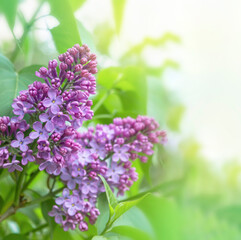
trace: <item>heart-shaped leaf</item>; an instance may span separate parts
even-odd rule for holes
[[[32,83],[37,80],[37,82],[41,80],[35,76],[35,71],[36,71],[41,67],[38,65],[34,65],[27,67],[23,69],[16,73],[13,64],[4,56],[0,54],[0,87],[1,85],[0,92],[0,103],[1,101],[0,115],[11,115],[12,109],[11,104],[12,106],[13,99],[16,98],[21,90],[27,89],[28,85]]]

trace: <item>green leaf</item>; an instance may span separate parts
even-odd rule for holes
[[[140,194],[140,188],[143,181],[143,179],[144,175],[140,164],[140,160],[135,160],[137,161],[133,161],[132,166],[133,167],[137,170],[134,170],[137,172],[138,176],[138,181],[135,181],[127,193],[129,197],[133,196],[133,197],[137,195],[139,192]]]
[[[117,233],[120,238],[124,236],[129,237],[134,240],[150,240],[152,239],[150,235],[149,235],[145,232],[139,229],[133,228],[135,227],[125,226],[117,226],[113,228],[110,231],[105,234],[105,236],[112,236],[112,233]]]
[[[108,239],[102,236],[95,236],[91,239],[94,240],[106,240]]]
[[[120,33],[122,22],[124,14],[125,4],[126,4],[126,0],[112,0],[112,4],[113,8],[114,16],[116,28],[118,34]]]
[[[71,236],[70,232],[62,230],[64,229],[62,228],[58,225],[57,225],[53,233],[53,240],[72,240],[73,238]]]
[[[158,239],[179,240],[180,230],[180,216],[176,203],[172,200],[152,195],[149,195],[149,196],[139,203],[138,206],[145,214],[149,220],[154,230],[156,235],[156,239]]]
[[[56,222],[55,224],[54,218],[49,216],[48,213],[49,212],[51,211],[53,206],[55,203],[56,202],[52,199],[45,201],[41,203],[41,208],[42,214],[44,218],[47,222],[49,225],[51,235],[52,235],[55,227],[56,227]]]
[[[70,0],[62,0],[61,3],[57,0],[47,0],[50,4],[51,10],[51,14],[61,23],[56,27],[52,28],[50,31],[52,35],[56,48],[60,54],[66,51],[67,49],[72,47],[73,45],[78,43],[81,44],[81,40],[79,34],[77,25],[73,12],[70,2]]]
[[[149,235],[152,236],[154,236],[154,232],[149,220],[140,208],[137,207],[139,206],[134,206],[126,212],[113,223],[112,227],[123,226],[127,226],[135,228],[145,232]],[[111,231],[111,230],[112,229],[108,230]],[[138,218],[138,222],[137,220]]]
[[[25,236],[20,234],[11,234],[3,238],[3,240],[27,240],[29,239]]]
[[[109,205],[111,216],[113,213],[113,211],[118,204],[118,203],[113,193],[108,184],[103,176],[99,175],[99,176],[101,179],[104,185],[106,193],[107,198]]]
[[[97,83],[106,88],[107,89],[111,89],[113,88],[115,83],[121,76],[123,72],[123,69],[119,67],[108,67],[110,68],[101,69],[98,74],[97,77]]]
[[[2,11],[6,18],[9,26],[11,30],[13,30],[15,23],[15,19],[17,10],[18,0],[1,0],[0,3],[0,10]]]
[[[26,215],[18,211],[18,212],[14,214],[13,218],[16,223],[17,223],[20,230],[20,233],[25,233],[31,231],[33,229],[34,225],[31,221],[31,219],[27,216],[29,215]]]
[[[135,200],[122,202],[118,203],[119,204],[115,207],[114,211],[114,215],[113,215],[110,220],[110,224],[114,223],[117,219],[131,208],[134,206],[135,206],[139,203],[150,194],[147,194],[143,196],[142,197]]]
[[[98,196],[98,200],[97,205],[100,212],[100,215],[98,217],[95,225],[96,225],[98,235],[99,234],[101,234],[105,228],[105,227],[108,222],[110,213],[109,208],[107,197],[105,193],[102,193]]]
[[[123,111],[122,102],[119,96],[116,92],[112,92],[106,99],[104,102],[104,105],[107,110],[112,114],[116,113],[117,112],[121,112]]]
[[[34,210],[35,208],[32,206],[30,206],[25,208],[21,208],[17,211],[23,213],[25,215],[36,225],[40,225],[40,220]]]
[[[119,96],[120,96],[122,103],[123,109],[125,109],[125,111],[133,112],[133,113],[145,115],[147,110],[147,85],[145,73],[142,68],[134,66],[131,66],[124,69],[123,75],[119,82],[115,85],[115,87],[121,89]]]
[[[36,80],[40,80],[35,76],[35,72],[39,69],[40,65],[35,65],[27,67],[21,70],[19,73],[15,72],[13,64],[4,56],[0,54],[0,86],[1,84],[0,93],[0,100],[2,104],[1,107],[0,111],[0,115],[10,115],[12,108],[11,106],[14,98],[18,96],[19,92],[20,91],[26,89],[27,89],[28,85],[32,83]]]

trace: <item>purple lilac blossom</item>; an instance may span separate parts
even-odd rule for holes
[[[35,157],[33,156],[33,152],[32,150],[28,150],[28,151],[22,153],[22,159],[21,161],[22,165],[25,165],[29,162],[33,162],[35,161]]]
[[[14,160],[10,163],[7,163],[3,164],[3,168],[8,168],[8,171],[11,172],[16,171],[14,170],[21,171],[24,169],[20,166],[19,165],[20,161],[16,160]]]
[[[29,136],[30,138],[34,140],[35,139],[39,138],[39,140],[47,140],[49,136],[48,137],[48,133],[41,123],[42,122],[35,122],[33,125],[33,129],[36,131],[31,132]]]
[[[49,132],[52,132],[54,129],[54,125],[52,121],[51,120],[53,116],[53,115],[50,110],[48,114],[46,113],[42,113],[39,117],[40,121],[46,123],[45,125],[45,129]]]
[[[16,148],[20,148],[21,151],[24,152],[28,150],[28,144],[32,143],[33,140],[28,137],[24,138],[24,136],[23,132],[19,131],[16,135],[16,139],[18,140],[13,140],[11,144],[12,147]]]
[[[58,95],[57,91],[53,89],[49,89],[48,94],[48,98],[45,98],[43,102],[43,105],[47,108],[51,107],[50,108],[50,109],[53,114],[57,114],[59,111],[60,110],[59,105],[63,104],[62,103],[62,96],[58,96]]]
[[[12,102],[13,112],[16,116],[11,119],[5,116],[0,118],[0,167],[8,168],[9,171],[22,171],[20,164],[24,165],[33,162],[39,165],[39,171],[43,170],[52,175],[60,175],[60,179],[66,187],[63,191],[63,196],[56,199],[56,203],[49,215],[55,217],[55,221],[62,226],[65,231],[78,227],[82,231],[88,231],[88,222],[93,225],[100,213],[96,206],[98,195],[106,190],[99,177],[100,174],[105,178],[112,190],[117,190],[118,195],[123,195],[139,177],[131,162],[137,159],[147,163],[149,155],[153,154],[153,146],[157,143],[167,143],[166,132],[157,130],[159,126],[154,119],[140,115],[135,119],[128,117],[123,119],[115,118],[112,124],[106,125],[99,124],[95,128],[91,127],[85,132],[81,133],[77,131],[85,120],[89,120],[93,117],[92,102],[89,98],[96,92],[96,81],[93,74],[97,73],[97,63],[95,54],[90,53],[90,49],[85,45],[81,46],[76,45],[59,56],[60,65],[57,60],[49,61],[48,68],[42,67],[36,72],[36,76],[43,79],[45,83],[37,81],[29,85],[27,90],[21,91],[18,97]],[[28,124],[23,118],[30,114],[32,122]],[[5,142],[6,138],[11,140],[11,147]],[[12,152],[12,148],[16,148],[17,155]]]

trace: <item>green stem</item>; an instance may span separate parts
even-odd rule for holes
[[[40,225],[39,227],[35,228],[30,231],[25,233],[24,235],[28,235],[32,233],[37,232],[49,226],[46,222],[45,224]]]
[[[5,213],[1,215],[0,216],[0,222],[1,222],[7,218],[12,215],[16,212],[16,208],[14,206],[10,206],[12,207],[9,207]]]
[[[47,194],[46,195],[39,198],[33,200],[33,201],[25,203],[19,203],[18,205],[14,205],[14,204],[8,208],[6,212],[1,215],[0,216],[0,222],[1,222],[12,215],[15,214],[18,209],[34,205],[42,202],[52,198],[53,197],[64,189],[66,187],[63,187]]]
[[[67,81],[64,86],[62,90],[62,94],[64,92],[66,88],[69,84],[69,82]]]
[[[104,103],[108,96],[114,92],[114,89],[111,89],[107,91],[104,95],[97,103],[94,107],[93,110],[95,112],[100,108],[103,103]]]
[[[16,188],[15,192],[14,205],[17,206],[19,205],[20,195],[21,194],[24,182],[25,173],[27,168],[28,167],[24,167],[22,172],[20,174],[17,181]]]
[[[42,202],[52,198],[53,197],[64,189],[66,187],[63,187],[47,194],[46,195],[39,198],[35,199],[32,201],[25,204],[26,208],[27,206],[31,206]]]
[[[22,193],[23,192],[27,189],[30,184],[34,179],[40,172],[38,169],[36,171],[32,172],[29,179],[24,185],[22,189]]]
[[[115,88],[114,90],[115,87],[120,81],[123,76],[123,74],[119,74],[119,76],[117,78],[114,82],[112,88],[107,91],[106,92],[103,97],[99,100],[95,106],[94,105],[93,111],[96,112],[101,106],[107,98],[108,96],[114,92],[115,92]]]

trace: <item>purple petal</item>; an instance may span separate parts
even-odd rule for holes
[[[114,154],[112,157],[112,159],[115,163],[116,162],[119,160],[119,155],[118,154]]]
[[[48,215],[52,217],[54,217],[56,215],[56,211],[52,210],[53,211],[48,212]]]
[[[89,192],[89,187],[88,189],[87,185],[84,185],[81,189],[83,194],[88,194]]]
[[[7,168],[11,166],[13,164],[11,163],[5,163],[4,165],[3,163],[3,168]]]
[[[45,122],[49,120],[49,115],[45,113],[44,113],[40,115],[39,118],[41,122]]]
[[[14,139],[11,143],[11,146],[15,148],[19,147],[20,143],[19,145],[19,141],[15,140]]]
[[[26,144],[22,144],[21,146],[20,144],[20,150],[24,152],[26,152],[28,150],[28,146]]]
[[[61,173],[61,167],[59,165],[56,170],[55,170],[53,174],[57,176],[58,175]]]
[[[129,160],[129,154],[125,153],[126,154],[122,154],[121,159],[124,163],[125,162]]]
[[[33,104],[26,102],[24,102],[24,107],[28,108],[28,109],[33,107]]]
[[[48,133],[46,132],[41,133],[43,134],[39,134],[39,140],[47,140],[49,137]]]
[[[70,208],[72,205],[72,201],[70,200],[66,200],[68,201],[65,201],[64,205],[66,208]]]
[[[24,105],[20,102],[17,102],[16,105],[18,107],[21,109],[23,109]]]
[[[68,209],[68,214],[71,216],[75,215],[76,211],[77,210],[73,207],[72,207]]]
[[[64,173],[61,175],[61,179],[64,181],[67,181],[71,179],[71,176],[68,174]]]
[[[123,147],[122,145],[121,151],[123,152],[127,152],[129,150],[129,146],[128,145],[124,145]]]
[[[48,132],[52,132],[54,128],[54,124],[50,121],[48,121],[45,126],[45,127]]]
[[[56,215],[55,218],[55,222],[59,224],[61,224],[63,221],[62,215]]]
[[[60,197],[55,200],[56,204],[61,205],[64,203],[65,199],[62,197]]]
[[[62,191],[64,192],[62,193],[65,198],[69,196],[69,190],[70,189],[66,188]]]
[[[114,152],[116,152],[120,150],[120,145],[119,147],[116,143],[113,148]]]
[[[39,133],[37,132],[31,132],[29,136],[31,139],[35,139],[39,137]]]
[[[38,132],[41,130],[42,130],[43,127],[41,122],[35,122],[33,125],[33,129]]]
[[[60,109],[59,109],[58,105],[54,104],[55,105],[51,105],[51,111],[53,114],[57,114],[58,113]]]
[[[61,105],[63,101],[62,102],[62,97],[60,96],[59,95],[56,99],[55,103],[58,105]]]
[[[21,160],[22,165],[26,165],[28,163],[28,159],[26,158],[22,158],[22,162]]]
[[[43,100],[43,104],[45,107],[49,107],[53,104],[52,103],[51,99],[47,98]]]
[[[15,115],[23,115],[23,111],[18,109],[19,110],[15,110],[15,108],[13,111]]]
[[[67,184],[68,188],[72,190],[74,189],[76,185],[75,180],[71,179],[73,180],[69,180]]]
[[[28,159],[29,162],[34,162],[35,161],[35,157],[33,156],[29,156]]]
[[[21,162],[18,160],[14,160],[13,159],[12,164],[19,164]],[[16,157],[15,156],[15,158],[16,158]]]
[[[39,170],[42,171],[49,165],[49,161],[44,161],[46,162],[41,163],[39,167]]]
[[[24,139],[24,135],[23,132],[19,131],[16,135],[16,139],[20,141]]]
[[[22,171],[24,169],[22,167],[18,165],[14,165],[15,169],[19,171]]]
[[[49,89],[48,93],[48,97],[51,99],[55,99],[57,94],[56,90],[52,89]]]
[[[89,186],[89,188],[92,193],[96,193],[97,191],[96,185],[95,187],[93,184]]]
[[[15,171],[15,167],[13,165],[9,167],[8,170],[10,172],[11,172]]]
[[[76,209],[81,210],[83,206],[82,205],[80,202],[76,202],[78,203],[75,203]]]
[[[29,144],[33,142],[33,140],[28,137],[27,136],[24,140],[25,145],[26,144]]]
[[[47,166],[46,171],[50,174],[52,174],[55,170],[56,168],[56,164],[55,164],[52,162]]]

